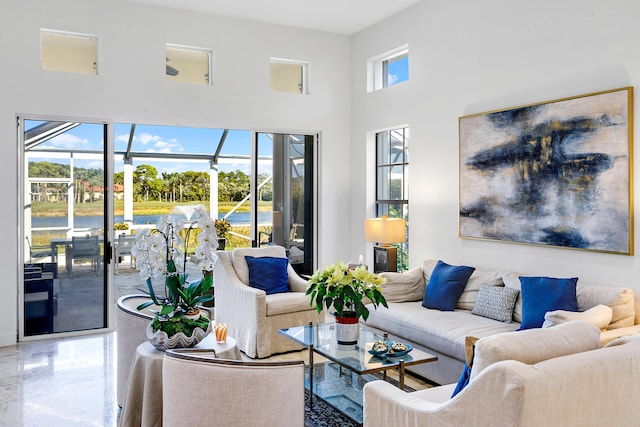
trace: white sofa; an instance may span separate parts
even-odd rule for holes
[[[384,381],[374,381],[364,386],[364,427],[386,427],[391,425],[414,426],[447,426],[528,427],[551,426],[576,427],[623,426],[640,425],[640,414],[636,407],[640,392],[640,334],[616,339],[603,348],[599,348],[599,330],[583,321],[574,321],[550,328],[507,333],[481,339],[476,343],[496,341],[484,347],[476,345],[476,358],[484,352],[484,360],[501,359],[485,366],[456,397],[450,398],[455,384],[407,393]],[[555,330],[563,327],[566,331],[558,334]],[[549,349],[564,355],[549,353]],[[474,362],[472,370],[478,368]],[[590,347],[595,349],[583,351]]]
[[[370,315],[365,325],[387,333],[392,340],[408,340],[421,349],[438,357],[437,362],[414,366],[409,369],[438,384],[448,384],[456,382],[463,371],[465,360],[465,337],[472,336],[480,338],[518,330],[522,317],[522,296],[518,296],[511,324],[476,315],[472,313],[481,284],[520,288],[519,274],[515,272],[475,269],[453,311],[441,311],[422,307],[422,298],[437,260],[426,260],[421,267],[402,273],[383,273],[389,281],[383,286],[383,294],[387,297],[389,308],[380,307],[376,310],[370,309]],[[601,304],[611,308],[611,319],[601,332],[601,345],[617,337],[640,332],[640,295],[636,298],[631,288],[585,285],[583,280],[579,279],[577,289],[577,302],[580,313],[554,313],[550,319],[559,322],[581,317],[585,311]]]
[[[306,325],[310,322],[316,324],[324,322],[324,315],[311,308],[309,297],[305,295],[307,282],[298,275],[288,263],[287,267],[289,292],[269,294],[262,290],[249,286],[249,273],[245,256],[286,258],[285,248],[278,246],[270,246],[263,248],[241,248],[230,251],[216,251],[217,258],[214,267],[216,321],[229,324],[229,335],[235,337],[239,349],[252,358],[265,358],[277,353],[303,349],[300,345],[278,333],[279,328]]]

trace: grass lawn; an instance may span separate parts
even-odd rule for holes
[[[168,202],[150,201],[148,202],[134,202],[134,215],[161,215],[170,213],[175,206],[180,205],[204,205],[207,209],[209,201],[199,202],[178,203]],[[32,216],[46,217],[67,216],[67,203],[32,202]],[[80,203],[74,204],[74,213],[78,216],[95,216],[104,214],[104,207],[103,202],[92,202],[90,203]],[[224,213],[229,212],[232,208],[236,206],[237,202],[219,202],[218,205],[219,212]],[[124,202],[120,200],[116,200],[114,204],[114,215],[124,215]],[[268,201],[259,202],[259,211],[266,211],[271,209],[272,203]],[[248,212],[250,208],[249,203],[246,203],[235,211],[239,212]]]

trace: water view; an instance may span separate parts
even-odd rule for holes
[[[32,228],[63,227],[67,226],[67,216],[49,217],[42,217],[32,216]],[[104,216],[76,216],[74,220],[74,227],[79,228],[101,228],[104,224]],[[248,226],[250,223],[250,212],[234,212],[226,218],[232,226]],[[155,224],[162,215],[138,215],[134,217],[134,224]],[[258,214],[258,224],[272,224],[272,211],[260,211]],[[114,217],[114,223],[122,222],[125,220],[121,214]],[[220,213],[217,217],[223,218],[225,214]]]

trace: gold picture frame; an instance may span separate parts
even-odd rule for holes
[[[506,109],[459,117],[459,237],[463,238],[522,243],[629,255],[633,255],[633,87],[620,88]]]

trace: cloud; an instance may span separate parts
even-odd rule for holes
[[[399,76],[396,74],[388,74],[388,86],[390,86],[394,84],[399,80]]]
[[[76,149],[80,148],[89,147],[91,143],[88,139],[78,137],[70,133],[65,133],[50,139],[49,144],[56,148],[69,149]]]
[[[165,140],[162,136],[149,134],[150,133],[142,133],[135,136],[133,142],[133,151],[140,151],[139,149],[140,145],[146,147],[145,152],[154,153],[170,153],[183,152],[185,151],[184,147],[180,141],[176,139]],[[123,142],[128,142],[129,138],[129,134],[122,134],[117,136],[116,137],[116,141]]]

